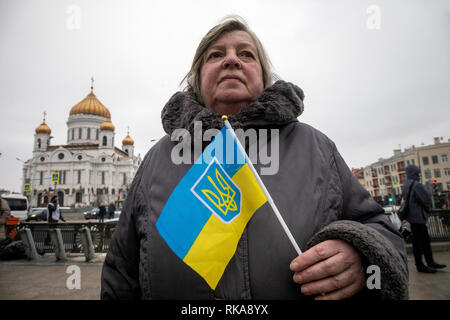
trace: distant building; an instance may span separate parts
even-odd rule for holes
[[[390,196],[398,203],[400,199],[403,185],[406,180],[405,168],[411,164],[418,166],[421,170],[421,181],[431,192],[431,185],[434,180],[437,188],[441,193],[445,194],[450,192],[450,163],[448,159],[450,155],[450,138],[448,142],[442,142],[442,138],[434,138],[434,144],[425,146],[417,147],[413,146],[402,151],[399,148],[393,151],[394,155],[387,159],[380,158],[378,161],[368,166],[364,167],[364,186],[375,199],[385,199]]]
[[[353,174],[357,179],[362,186],[365,187],[364,174],[364,168],[352,168],[351,170]]]
[[[45,112],[43,121],[35,130],[32,158],[25,162],[23,168],[23,186],[29,188],[31,206],[40,206],[48,203],[51,194],[57,194],[61,205],[65,206],[82,205],[96,205],[100,202],[121,201],[126,197],[131,182],[141,161],[140,156],[134,155],[134,141],[128,134],[122,141],[121,149],[115,146],[115,128],[111,121],[110,111],[97,99],[93,92],[93,85],[87,97],[71,108],[67,123],[67,145],[51,145],[51,130],[45,122]],[[59,173],[59,180],[55,185],[50,176],[55,172]]]

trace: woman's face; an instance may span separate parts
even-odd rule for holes
[[[243,31],[233,31],[224,34],[211,45],[206,53],[206,58],[200,72],[201,86],[201,93],[206,106],[215,112],[224,115],[228,115],[237,113],[244,107],[257,99],[263,91],[263,85],[262,68],[258,56],[256,47],[252,39],[248,33]]]

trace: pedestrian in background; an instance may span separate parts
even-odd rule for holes
[[[419,272],[430,273],[436,273],[436,269],[445,268],[447,265],[442,265],[435,262],[432,255],[431,241],[426,224],[431,210],[431,197],[423,185],[419,182],[420,178],[420,168],[414,165],[409,165],[406,169],[407,180],[403,187],[402,197],[404,201],[409,201],[408,205],[408,209],[406,213],[406,221],[410,222],[413,240],[413,252],[414,254],[416,267]],[[424,254],[427,266],[423,263],[422,256]]]
[[[60,208],[58,202],[58,197],[59,196],[56,195],[52,196],[51,200],[47,207],[48,211],[48,215],[47,219],[49,224],[53,224],[58,223],[59,219],[65,222],[65,220],[60,211]],[[48,232],[46,237],[44,241],[44,245],[46,245],[46,246],[51,244],[51,239],[50,232]],[[56,226],[51,226],[48,228],[53,228]]]
[[[103,201],[101,204],[100,202],[99,211],[99,222],[104,222],[104,217],[106,213],[105,203],[104,205]]]
[[[0,198],[0,242],[6,239],[7,238],[6,223],[10,217],[10,212],[11,212],[8,204],[6,200]]]
[[[58,203],[58,196],[54,195],[51,199],[50,203],[48,205],[48,222],[51,223],[56,223],[60,220],[64,221],[65,223],[65,220],[61,213],[59,204]]]
[[[116,208],[114,204],[114,201],[113,201],[109,204],[108,209],[108,211],[109,219],[113,219],[114,217]]]

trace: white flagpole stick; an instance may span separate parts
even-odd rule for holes
[[[222,118],[227,129],[229,129],[231,134],[234,138],[238,147],[242,154],[244,154],[246,160],[252,172],[265,195],[274,212],[285,232],[297,253],[299,255],[303,254],[291,233],[275,204],[264,184],[249,158],[245,150],[242,146],[233,129],[228,121],[228,117],[224,115]]]

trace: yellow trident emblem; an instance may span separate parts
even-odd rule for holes
[[[225,180],[220,173],[216,167],[215,172],[216,180],[220,185],[222,189],[218,188],[216,184],[212,178],[208,174],[207,176],[208,180],[213,186],[217,192],[217,195],[214,191],[206,189],[201,189],[202,192],[217,209],[221,211],[223,215],[227,215],[228,211],[237,211],[238,207],[234,199],[236,192],[232,188]]]

